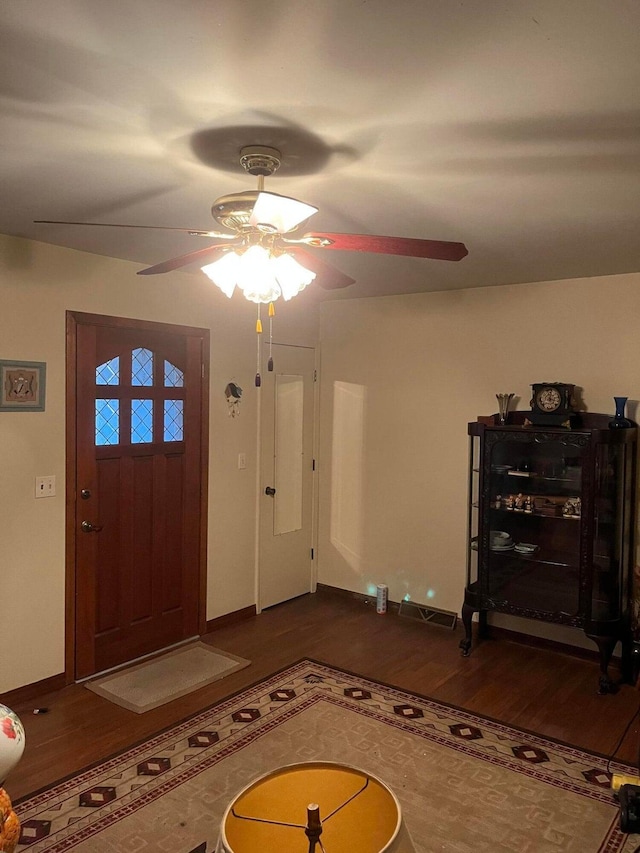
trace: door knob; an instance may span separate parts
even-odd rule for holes
[[[94,532],[98,532],[102,530],[102,526],[93,524],[89,521],[85,520],[81,522],[81,528],[83,532],[88,533]]]
[[[273,487],[267,486],[265,489],[265,494],[269,496],[274,496],[276,493],[276,489]]]

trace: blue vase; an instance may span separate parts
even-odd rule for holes
[[[631,421],[625,417],[625,409],[628,397],[614,397],[615,407],[615,416],[609,423],[609,428],[614,429],[624,429],[631,428],[633,425]]]

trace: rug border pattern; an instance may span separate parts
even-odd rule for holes
[[[611,790],[585,778],[585,770],[610,775],[610,768],[605,758],[485,718],[318,662],[305,659],[266,678],[145,741],[15,805],[22,824],[30,820],[51,820],[51,830],[46,839],[18,845],[17,851],[62,853],[134,812],[268,733],[286,720],[319,702],[328,702],[457,751],[599,801],[612,803]],[[108,785],[109,781],[124,788],[115,801],[83,813],[75,803],[80,791]],[[134,771],[143,761],[162,756],[163,752],[178,762],[157,776],[138,777]],[[530,763],[513,753],[514,745],[534,748],[553,755],[554,765]],[[625,838],[617,827],[615,816],[599,852],[614,853],[622,848]],[[203,729],[216,731],[219,739],[208,747],[189,748],[188,737]],[[449,727],[452,721],[481,731],[482,738],[469,740],[453,734]],[[285,701],[272,699],[274,693],[293,689],[295,696]],[[369,693],[358,698],[344,692],[348,689]],[[234,719],[241,709],[252,711],[245,719]],[[416,714],[408,719],[397,708],[408,708]]]

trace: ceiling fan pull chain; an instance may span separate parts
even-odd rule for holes
[[[256,332],[257,334],[257,370],[255,378],[255,387],[261,387],[260,362],[261,340],[260,335],[262,334],[261,311],[261,306],[258,301],[257,306]]]
[[[268,310],[269,322],[269,355],[267,368],[269,372],[273,372],[272,342],[273,317],[275,316],[275,307],[273,302],[270,302]]]

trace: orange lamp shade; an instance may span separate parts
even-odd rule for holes
[[[309,762],[284,767],[258,778],[239,793],[225,811],[216,853],[262,853],[266,851],[308,852],[309,839],[306,833],[308,807],[317,804],[322,827],[321,842],[327,850],[346,850],[353,853],[414,853],[414,848],[402,820],[400,805],[392,792],[380,779],[353,767],[329,762]]]

